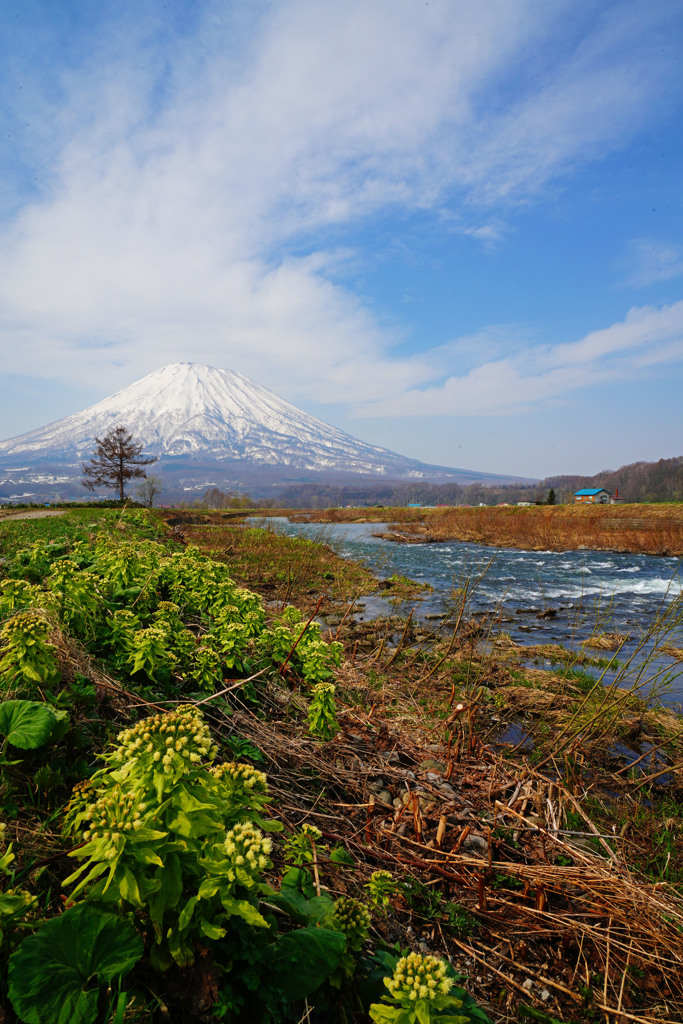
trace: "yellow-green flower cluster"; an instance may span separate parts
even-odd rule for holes
[[[49,635],[51,627],[43,612],[31,609],[16,612],[0,629],[0,637],[11,641],[18,635],[28,634],[32,640],[36,638],[43,640]]]
[[[227,762],[222,764],[210,767],[209,771],[215,778],[221,780],[236,792],[252,792],[262,794],[267,794],[268,790],[266,774],[249,765],[236,762]]]
[[[434,999],[440,995],[447,995],[452,987],[453,981],[447,975],[445,962],[433,956],[411,953],[406,957],[401,958],[397,964],[392,978],[385,978],[384,983],[393,997],[402,1003],[415,1001],[419,999]]]
[[[139,799],[139,794],[133,791],[124,791],[118,784],[108,793],[86,807],[84,817],[90,820],[90,827],[83,832],[83,838],[87,841],[104,840],[111,845],[107,856],[111,859],[124,844],[126,835],[143,827],[143,816],[146,810],[146,804]]]
[[[139,722],[134,726],[119,733],[117,738],[119,746],[112,756],[113,761],[123,764],[147,755],[156,768],[165,772],[176,770],[188,771],[190,766],[206,758],[213,759],[218,749],[212,745],[210,732],[198,710],[191,705],[181,705],[176,712],[151,716]]]
[[[346,935],[347,943],[347,948],[353,951],[359,951],[367,939],[371,922],[371,916],[367,907],[358,900],[348,897],[341,897],[335,901],[331,922],[332,926]]]
[[[231,864],[225,872],[229,882],[238,882],[244,885],[251,885],[271,863],[269,858],[272,848],[272,841],[263,835],[251,822],[247,821],[236,825],[227,832],[224,847]]]

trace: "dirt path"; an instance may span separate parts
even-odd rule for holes
[[[29,519],[36,519],[64,515],[66,510],[46,510],[33,510],[16,513],[11,513],[7,515],[0,515],[0,523],[6,520]]]

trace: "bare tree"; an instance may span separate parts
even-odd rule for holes
[[[149,507],[153,507],[155,500],[162,490],[163,486],[161,478],[155,475],[149,475],[136,487],[135,492],[140,501]]]
[[[143,445],[136,442],[130,432],[123,425],[111,429],[102,440],[96,437],[96,448],[92,459],[82,466],[83,478],[82,485],[91,491],[100,486],[118,490],[120,501],[124,500],[124,485],[130,478],[146,478],[146,473],[142,467],[157,462],[156,457],[142,457]]]

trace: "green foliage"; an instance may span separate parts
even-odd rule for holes
[[[340,728],[336,715],[335,698],[335,688],[333,684],[325,682],[319,682],[314,687],[308,710],[308,722],[309,732],[319,740],[328,741],[334,737]]]
[[[442,929],[451,931],[461,935],[470,935],[480,927],[478,923],[469,912],[457,904],[444,899],[438,890],[424,884],[418,878],[408,877],[401,881],[399,888],[402,892],[408,907],[427,920],[439,922]]]
[[[51,628],[50,624],[43,614],[32,610],[15,613],[0,629],[0,678],[8,688],[15,686],[20,690],[24,689],[32,691],[36,684],[40,685],[55,682],[59,677],[55,647],[48,640]]]
[[[325,981],[339,969],[346,949],[346,938],[341,931],[323,927],[311,926],[292,931],[279,937],[272,953],[271,963],[274,976],[273,981],[287,1001],[297,1002],[309,996],[322,986]]]
[[[20,579],[8,579],[0,582],[0,620],[4,620],[17,611],[24,610],[38,603],[41,592],[39,587]]]
[[[56,710],[44,703],[25,700],[9,700],[0,704],[0,734],[11,744],[22,749],[33,749],[43,746],[52,738],[60,739],[68,727],[68,720],[65,712]]]
[[[81,569],[77,563],[69,559],[61,559],[54,566],[44,582],[52,597],[62,623],[76,635],[84,637],[94,633],[95,625],[102,609],[103,600],[98,587],[98,579],[95,574]]]
[[[392,977],[383,981],[390,994],[381,997],[386,1005],[374,1003],[369,1008],[370,1017],[377,1024],[447,1024],[469,1024],[469,1017],[449,1012],[463,1008],[462,999],[450,994],[454,983],[447,973],[447,964],[435,957],[411,953],[398,961]]]
[[[69,637],[78,640],[86,653],[151,703],[183,691],[222,689],[226,675],[253,673],[288,662],[288,676],[312,685],[312,731],[325,740],[338,731],[331,678],[340,661],[341,645],[324,643],[317,624],[304,625],[300,611],[289,607],[269,630],[260,597],[234,584],[227,567],[190,548],[171,551],[151,540],[159,529],[146,514],[117,511],[111,514],[84,512],[63,517],[66,540],[53,543],[48,530],[26,528],[33,546],[14,549],[0,596],[5,621],[0,632],[0,672],[16,693],[46,689],[51,702],[15,701],[0,705],[0,727],[10,742],[28,748],[59,739],[67,727],[66,706],[75,712],[69,743],[49,764],[38,756],[12,772],[3,797],[9,814],[20,792],[28,793],[34,813],[56,815],[64,782],[91,776],[76,786],[65,816],[65,834],[73,836],[73,872],[65,881],[70,898],[85,901],[49,920],[31,939],[50,941],[71,979],[80,978],[82,1005],[66,995],[53,1003],[23,981],[24,965],[39,956],[27,938],[13,960],[13,993],[25,1019],[60,1020],[123,1020],[126,997],[102,993],[107,967],[89,969],[69,921],[84,907],[121,926],[133,918],[147,952],[146,971],[189,966],[199,949],[216,966],[222,991],[215,1006],[244,1019],[292,1020],[301,1016],[294,1004],[315,993],[317,1007],[333,1006],[340,994],[329,990],[352,976],[369,927],[369,912],[360,903],[336,904],[325,894],[318,896],[309,868],[318,855],[330,852],[312,825],[288,842],[289,867],[278,894],[263,882],[272,850],[268,834],[282,827],[266,817],[270,800],[264,773],[245,763],[216,764],[217,749],[198,709],[190,706],[142,719],[121,732],[92,773],[92,747],[110,728],[99,709],[104,689],[79,673],[59,690],[58,652],[49,637],[64,633],[59,656],[69,657]],[[34,895],[10,888],[0,898],[0,922],[8,954],[35,903]],[[48,867],[38,888],[44,910],[55,906],[55,868]],[[221,740],[236,757],[264,758],[250,742],[234,735]],[[59,989],[41,976],[40,993]],[[342,849],[329,856],[338,863],[349,863]],[[0,859],[0,870],[14,859],[10,849]],[[0,540],[17,539],[10,525]],[[62,940],[71,950],[57,953]],[[64,934],[50,931],[59,922]]]
[[[274,831],[282,826],[260,817],[269,800],[264,774],[248,765],[226,764],[207,768],[217,753],[199,710],[191,706],[181,706],[177,711],[144,719],[132,728],[120,733],[115,751],[103,756],[109,767],[100,770],[74,794],[68,817],[68,829],[77,832],[84,826],[84,845],[70,854],[83,862],[64,884],[77,883],[72,896],[85,892],[89,898],[147,911],[154,929],[153,961],[158,968],[192,963],[196,942],[223,938],[225,922],[234,915],[259,928],[267,924],[257,908],[261,874],[269,864],[270,840],[262,837],[258,827]]]
[[[385,913],[390,901],[391,897],[399,892],[399,887],[390,871],[382,870],[376,870],[371,875],[365,886],[371,905],[376,912]]]
[[[145,676],[152,681],[166,681],[169,677],[171,671],[177,660],[175,655],[169,648],[167,630],[161,625],[153,625],[139,630],[132,634],[129,641],[129,651],[126,663],[133,675],[140,674]]]
[[[127,973],[141,957],[144,945],[131,924],[118,917],[85,904],[81,904],[46,922],[35,935],[27,937],[12,955],[9,962],[9,994],[15,1012],[28,1024],[90,1024],[103,1019],[98,1008],[103,986]]]
[[[316,849],[322,852],[328,850],[327,846],[318,844],[323,835],[315,825],[303,824],[299,832],[291,834],[285,844],[284,854],[286,863],[290,864],[296,867],[300,867],[313,862]]]
[[[14,888],[7,888],[0,893],[0,947],[3,943],[7,932],[13,929],[36,903],[36,898],[25,890]],[[11,877],[12,873],[9,869],[15,859],[11,843],[0,857],[0,873]],[[0,823],[0,841],[4,840],[6,828],[5,823]]]

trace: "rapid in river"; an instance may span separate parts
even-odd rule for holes
[[[396,544],[375,535],[386,528],[381,523],[328,525],[292,523],[282,518],[273,518],[273,527],[290,535],[321,539],[341,555],[361,562],[381,578],[399,574],[434,588],[420,600],[397,603],[383,597],[364,597],[362,614],[368,617],[383,614],[406,614],[413,606],[416,619],[428,619],[452,612],[468,580],[467,615],[495,615],[497,629],[507,632],[516,642],[527,644],[558,643],[576,650],[588,638],[607,631],[631,635],[617,656],[623,663],[631,655],[644,631],[664,615],[669,623],[674,622],[665,642],[673,647],[683,648],[683,566],[681,558],[592,551],[541,552],[496,548],[454,541],[436,544]],[[661,702],[676,706],[683,700],[683,664],[663,654],[655,663],[666,683]],[[599,657],[609,652],[585,650]]]

